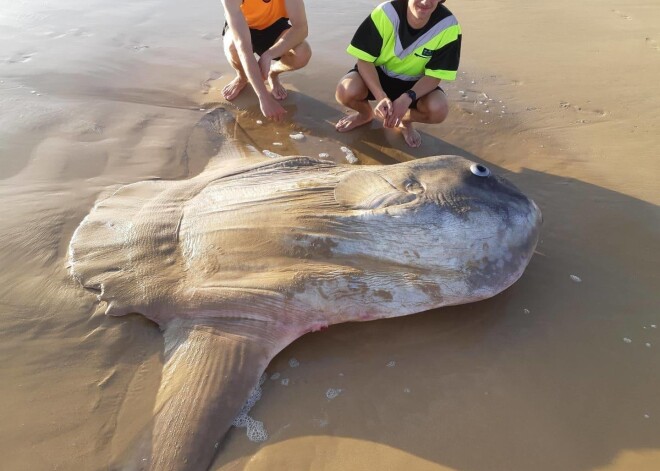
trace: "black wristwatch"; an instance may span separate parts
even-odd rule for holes
[[[414,103],[417,98],[417,96],[415,92],[411,89],[408,90],[404,92],[404,93],[408,95],[411,99],[411,106],[413,102]]]

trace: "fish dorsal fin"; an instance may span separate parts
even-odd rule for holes
[[[186,147],[186,155],[190,173],[194,175],[199,173],[205,165],[206,170],[244,164],[250,161],[258,162],[270,160],[258,150],[255,142],[236,120],[233,113],[223,107],[219,107],[207,112],[191,131]]]
[[[143,438],[125,458],[126,463],[119,463],[124,470],[136,465],[143,470],[193,471],[206,470],[211,464],[221,440],[230,427],[272,358],[279,350],[271,340],[260,337],[253,325],[242,321],[204,321],[174,318],[165,329],[165,361],[160,388],[157,395],[151,435]]]

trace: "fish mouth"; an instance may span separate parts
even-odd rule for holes
[[[530,199],[530,202],[533,208],[533,211],[536,213],[538,221],[538,226],[542,226],[544,222],[543,214],[542,213],[538,205],[534,201]]]

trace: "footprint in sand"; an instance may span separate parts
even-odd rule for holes
[[[614,13],[623,19],[628,20],[632,20],[632,17],[618,10],[612,10],[613,14]]]
[[[660,46],[657,41],[649,37],[647,37],[646,36],[645,41],[648,47],[650,47],[655,50],[660,52]]]
[[[18,53],[8,58],[4,61],[9,64],[14,63],[24,63],[30,61],[35,54],[36,53]]]
[[[580,106],[574,105],[569,102],[565,101],[561,101],[559,104],[561,108],[565,109],[569,109],[575,112],[587,114],[591,115],[595,115],[597,117],[604,117],[610,114],[606,111],[601,109],[590,109],[584,108]]]
[[[201,36],[202,39],[212,41],[217,41],[222,39],[222,36],[218,34],[208,32],[210,33],[206,33]]]

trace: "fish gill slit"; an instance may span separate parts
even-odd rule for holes
[[[177,223],[177,225],[175,231],[175,241],[177,244],[178,245],[179,244],[180,232],[182,221],[184,216],[184,212],[182,208],[181,214]]]

